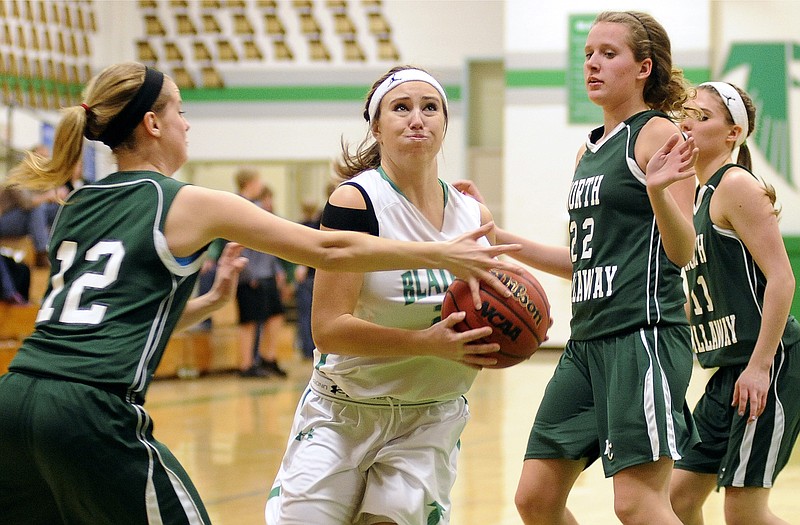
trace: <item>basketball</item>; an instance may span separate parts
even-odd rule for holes
[[[473,304],[471,292],[467,282],[457,278],[446,291],[442,307],[442,319],[454,312],[461,311],[467,312],[464,319],[453,328],[460,332],[485,326],[491,327],[493,331],[491,335],[478,341],[499,344],[500,350],[485,356],[497,358],[497,364],[485,368],[504,368],[515,365],[530,358],[545,339],[550,323],[550,305],[543,288],[536,278],[525,270],[521,268],[515,272],[503,270],[492,270],[502,283],[506,285],[513,295],[507,298],[502,296],[484,282],[480,284],[481,309],[476,310]]]

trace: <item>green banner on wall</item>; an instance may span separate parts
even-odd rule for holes
[[[569,16],[568,22],[569,26],[568,35],[568,63],[566,81],[568,96],[568,116],[570,124],[595,124],[600,125],[602,121],[602,112],[601,108],[589,100],[586,92],[583,69],[585,58],[585,44],[588,33],[597,14],[574,14]]]

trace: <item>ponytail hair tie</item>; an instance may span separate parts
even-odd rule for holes
[[[90,126],[88,121],[89,117],[93,116],[92,108],[85,103],[81,103],[80,107],[84,109],[87,120],[84,125],[84,130],[83,135],[86,139],[93,140],[97,140],[97,137],[89,130]]]

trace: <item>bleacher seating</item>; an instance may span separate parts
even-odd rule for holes
[[[241,35],[253,35],[255,32],[253,26],[250,22],[246,14],[242,12],[240,13],[233,13],[233,20],[234,30],[236,34]]]
[[[164,44],[166,59],[171,62],[184,62],[184,56],[177,42],[165,41]]]
[[[0,38],[4,47],[4,70],[2,92],[3,102],[36,109],[40,108],[51,109],[76,102],[84,83],[91,75],[83,72],[91,69],[92,59],[91,35],[96,31],[96,19],[92,2],[14,0],[0,2],[2,23]],[[71,78],[67,75],[59,76],[55,73],[60,70],[79,72]]]
[[[180,12],[175,14],[177,33],[180,35],[194,35],[198,33],[198,32],[194,23],[187,13]]]
[[[143,34],[141,39],[149,42],[154,53],[144,53],[150,63],[166,72],[181,66],[182,85],[189,86],[189,79],[198,79],[196,87],[223,87],[229,85],[246,85],[253,80],[253,72],[267,70],[274,65],[284,68],[288,65],[334,67],[351,63],[370,64],[396,63],[401,56],[381,0],[201,0],[197,1],[143,0],[137,3],[142,19]]]
[[[159,17],[153,14],[146,14],[144,17],[146,34],[149,36],[165,36],[167,33],[164,25],[159,18]]]
[[[284,41],[282,37],[275,37],[272,42],[274,53],[276,60],[283,61],[289,61],[293,60],[294,56],[292,51],[288,44]]]
[[[213,13],[203,13],[202,17],[203,25],[203,31],[206,33],[221,33],[222,29],[216,19]]]
[[[0,340],[15,340],[20,341],[32,332],[37,313],[39,308],[37,304],[19,305],[12,305],[4,302],[0,302],[0,329]]]
[[[204,87],[211,88],[220,88],[224,87],[224,82],[222,78],[216,68],[210,65],[202,67],[201,71],[202,79],[202,83]]]
[[[217,47],[217,56],[218,60],[225,62],[233,62],[238,61],[238,53],[235,48],[233,43],[225,38],[219,38],[216,43]]]
[[[249,60],[253,60],[260,61],[264,59],[263,53],[255,40],[245,40],[242,42],[244,50],[245,58]]]
[[[196,84],[190,72],[185,68],[181,66],[177,66],[172,69],[172,76],[177,86],[181,89],[192,89],[196,87]]]
[[[159,58],[154,49],[148,40],[140,40],[136,42],[137,46],[137,52],[138,60],[143,63],[149,65],[153,65],[158,62]]]

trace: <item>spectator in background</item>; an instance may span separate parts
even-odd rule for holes
[[[270,254],[244,248],[242,255],[248,259],[249,263],[240,276],[236,295],[239,311],[240,377],[267,377],[271,375],[286,377],[286,373],[277,363],[277,345],[284,322],[284,307],[281,298],[281,290],[286,284],[286,273],[279,259]],[[258,345],[259,363],[254,358],[253,345],[259,328],[261,332]]]
[[[312,335],[311,324],[311,312],[315,272],[314,268],[302,265],[297,265],[294,272],[295,286],[295,295],[297,314],[297,340],[304,359],[312,359],[315,346]],[[303,216],[300,224],[316,229],[320,229],[320,211],[315,199],[306,199],[300,204]]]
[[[58,201],[57,191],[53,190],[37,192],[21,188],[10,188],[2,186],[0,190],[0,237],[17,237],[30,236],[35,249],[35,265],[39,267],[48,267],[47,250],[47,245],[49,237],[49,229],[47,219],[47,204]],[[49,151],[43,146],[35,146],[31,151],[36,159],[44,163],[49,157]]]
[[[264,185],[260,178],[259,173],[254,167],[245,167],[238,170],[234,176],[237,187],[237,191],[239,195],[252,202],[256,202],[259,198],[262,192]]]
[[[223,239],[217,239],[210,244],[207,253],[207,258],[204,262],[198,275],[197,286],[197,295],[202,295],[210,291],[216,278],[217,268],[217,263],[227,242]],[[197,324],[199,329],[205,331],[210,331],[213,327],[213,321],[211,315]]]
[[[241,255],[249,259],[248,265],[240,276],[236,295],[239,312],[239,338],[240,352],[239,373],[241,377],[286,377],[286,372],[277,364],[277,346],[284,323],[285,310],[281,296],[286,287],[286,273],[280,259],[270,254],[249,249],[244,249]],[[272,190],[261,182],[258,172],[253,168],[241,168],[235,176],[240,195],[254,202],[271,213],[273,194]]]

